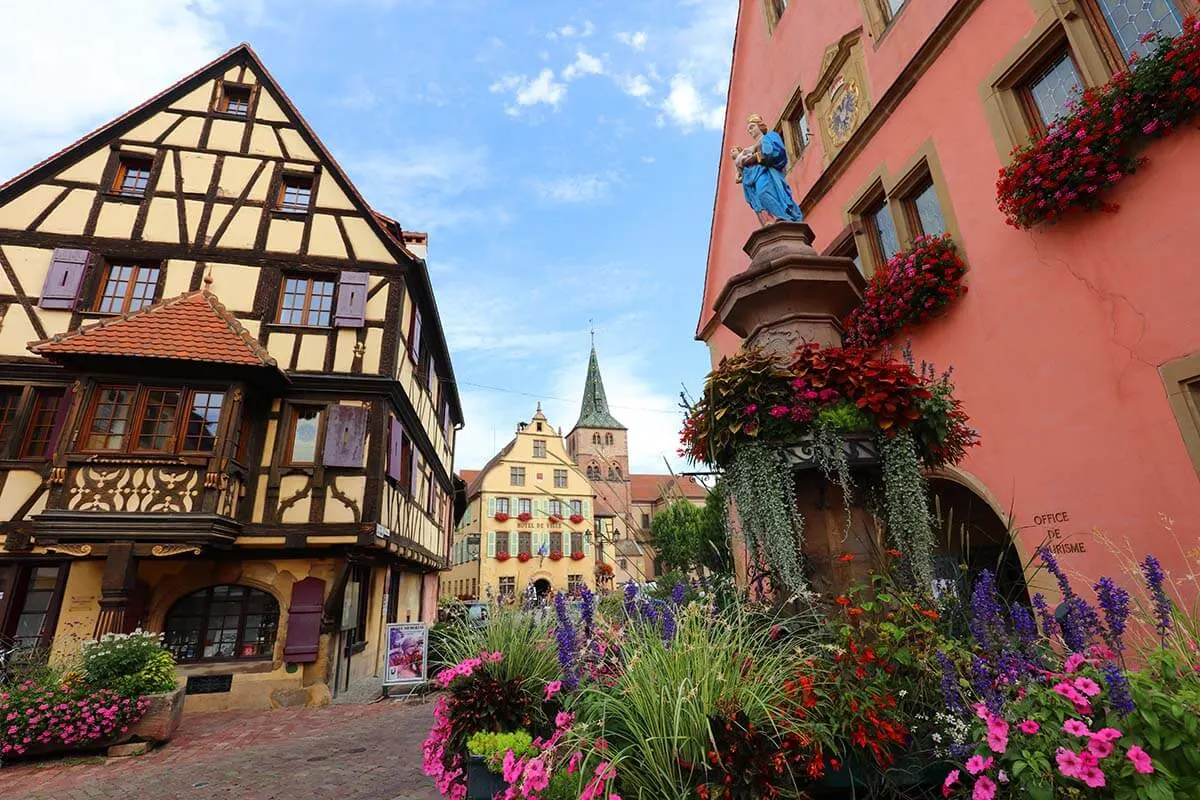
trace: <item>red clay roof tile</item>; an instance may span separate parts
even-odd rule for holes
[[[97,355],[157,358],[252,366],[276,366],[275,360],[224,307],[214,295],[206,290],[200,290],[162,301],[133,313],[87,326],[46,340],[30,343],[31,352],[50,357],[61,355]]]

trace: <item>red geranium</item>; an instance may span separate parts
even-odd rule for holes
[[[581,514],[572,514],[569,519],[572,524],[579,524],[583,522],[584,518]]]
[[[531,560],[531,554],[523,552],[518,554],[518,561],[522,563],[527,562]]]
[[[498,552],[495,556],[495,560],[502,562],[509,560],[510,554],[506,552]]]
[[[947,305],[967,291],[962,281],[967,269],[947,234],[939,237],[918,237],[912,250],[898,254],[872,276],[865,291],[862,305],[853,310],[844,322],[846,344],[868,347],[877,346],[893,336],[899,329],[923,323],[941,313]]]
[[[562,550],[552,550],[549,555],[549,558],[553,561],[557,561],[562,559],[563,555]]]
[[[585,554],[579,551],[575,551],[571,553],[571,559],[577,561],[581,560],[585,558]]]
[[[1014,150],[1012,163],[1000,171],[997,183],[997,202],[1009,225],[1026,229],[1043,222],[1054,222],[1073,209],[1116,211],[1117,206],[1102,199],[1104,193],[1145,162],[1133,153],[1146,140],[1167,135],[1200,112],[1200,22],[1191,17],[1184,21],[1181,34],[1173,40],[1154,34],[1146,38],[1155,44],[1155,51],[1137,60],[1135,68],[1117,74],[1105,86],[1084,91],[1069,113],[1052,123],[1046,133],[1026,146]]]
[[[497,512],[494,516],[495,521],[501,523],[509,521],[509,514],[502,512]]]
[[[532,518],[532,514],[528,512],[521,512],[518,516],[518,520],[521,522],[529,522]]]
[[[548,518],[549,523],[553,525],[560,525],[563,521],[563,516],[556,514],[551,514]]]

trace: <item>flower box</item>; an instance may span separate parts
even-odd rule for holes
[[[498,552],[495,556],[495,560],[502,562],[509,560],[511,554],[504,552]]]
[[[571,553],[571,559],[577,561],[583,560],[585,558],[585,554],[582,552],[576,551]]]
[[[560,525],[563,521],[564,518],[561,515],[553,514],[548,517],[549,524],[554,525]]]
[[[611,577],[614,573],[613,565],[606,563],[601,563],[596,566],[596,573],[601,576],[606,576]]]
[[[467,755],[466,762],[467,800],[491,800],[496,796],[505,792],[508,786],[501,776],[489,771],[485,757],[474,755]]]
[[[560,550],[552,550],[549,555],[549,558],[553,561],[560,561],[563,557],[563,552]]]
[[[525,563],[531,560],[531,554],[527,553],[518,553],[518,562]]]
[[[569,519],[572,524],[578,524],[582,523],[584,519],[581,514],[572,514]]]
[[[517,519],[521,522],[529,522],[532,518],[532,514],[528,512],[523,512],[518,515]]]
[[[501,523],[509,521],[509,514],[502,512],[497,512],[494,516],[494,520]]]
[[[183,712],[185,696],[185,686],[181,684],[171,692],[151,694],[143,697],[149,704],[142,718],[129,729],[129,737],[155,743],[164,743],[170,740],[180,724]]]

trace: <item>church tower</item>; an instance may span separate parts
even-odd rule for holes
[[[568,454],[585,474],[597,492],[597,516],[611,516],[627,522],[629,517],[630,498],[628,442],[628,431],[610,412],[601,375],[594,343],[590,356],[579,418],[567,437]]]

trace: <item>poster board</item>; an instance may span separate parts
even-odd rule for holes
[[[394,623],[386,625],[386,640],[384,671],[384,686],[424,683],[427,679],[428,663],[427,665],[429,627],[427,623]]]

